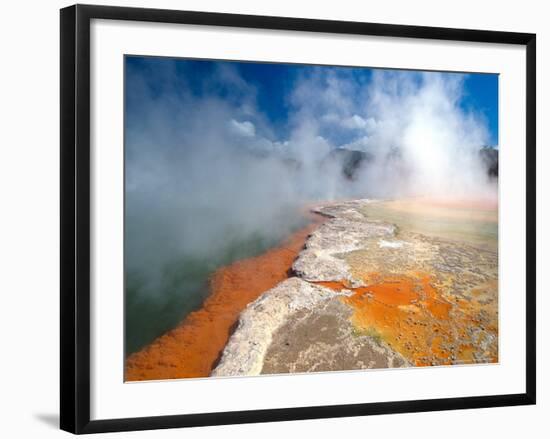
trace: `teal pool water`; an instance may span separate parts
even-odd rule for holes
[[[214,251],[210,251],[208,256],[181,255],[164,264],[155,288],[151,291],[150,283],[145,272],[133,271],[126,268],[125,278],[125,355],[127,356],[139,350],[167,331],[173,328],[190,313],[200,307],[209,293],[209,278],[219,268],[241,259],[256,256],[276,245],[289,234],[305,225],[308,221],[298,213],[288,222],[288,229],[282,228],[274,229],[269,227],[264,231],[260,231],[248,236],[237,234],[234,238],[220,241]]]

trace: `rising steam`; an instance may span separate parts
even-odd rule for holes
[[[153,73],[127,66],[126,87],[126,138],[125,149],[126,183],[126,268],[128,273],[139,273],[143,281],[142,291],[153,293],[158,290],[160,277],[168,262],[187,255],[209,257],[220,251],[224,244],[258,234],[281,237],[297,224],[294,210],[311,201],[355,197],[385,197],[419,195],[486,197],[497,193],[479,157],[479,149],[490,142],[484,115],[464,110],[460,105],[464,88],[464,75],[374,70],[370,78],[359,77],[354,69],[320,67],[303,69],[285,98],[289,113],[283,127],[270,121],[258,105],[256,87],[243,79],[235,65],[219,62],[210,73],[200,78],[178,75],[176,62],[166,60],[152,65]],[[346,177],[337,161],[330,159],[330,152],[339,148],[369,153],[370,161],[360,167],[352,179]]]

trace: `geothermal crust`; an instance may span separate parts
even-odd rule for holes
[[[369,203],[369,200],[357,200],[313,209],[314,212],[333,218],[321,225],[310,237],[307,241],[304,249],[294,263],[292,268],[297,275],[305,280],[312,282],[319,281],[347,281],[354,287],[365,285],[363,280],[353,277],[350,271],[350,266],[340,255],[367,247],[370,239],[384,237],[392,239],[396,227],[390,224],[371,222],[359,211],[362,205]]]
[[[306,282],[296,277],[291,277],[265,293],[249,305],[240,315],[237,328],[224,349],[219,365],[212,371],[212,376],[241,375],[256,375],[261,372],[265,355],[272,341],[273,335],[292,315],[300,311],[315,309],[319,304],[328,300],[341,293]]]
[[[263,294],[241,313],[236,327],[211,374],[215,376],[230,376],[401,367],[498,361],[497,252],[465,244],[398,230],[394,225],[369,219],[366,214],[370,200],[354,200],[317,207],[313,211],[329,218],[311,234],[292,267],[294,275]]]
[[[251,303],[240,315],[237,326],[224,349],[217,367],[213,369],[211,376],[232,376],[255,375],[263,373],[306,372],[321,370],[343,370],[379,367],[400,367],[409,365],[406,359],[377,338],[357,333],[350,321],[351,309],[338,298],[351,294],[349,290],[333,291],[314,282],[347,280],[353,286],[363,285],[362,281],[353,277],[349,270],[349,265],[339,255],[366,247],[368,238],[385,237],[390,240],[395,230],[394,225],[368,222],[358,209],[369,200],[361,200],[314,208],[313,212],[332,218],[323,224],[310,236],[292,268],[296,275],[282,282]]]

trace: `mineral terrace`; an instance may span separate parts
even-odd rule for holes
[[[293,266],[293,276],[263,294],[241,313],[237,325],[211,375],[216,376],[246,375],[460,364],[498,362],[498,262],[496,250],[464,241],[454,241],[400,229],[392,224],[372,219],[368,215],[369,200],[355,200],[316,207],[313,211],[329,218],[310,235]]]

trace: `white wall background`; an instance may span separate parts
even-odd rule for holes
[[[32,1],[4,3],[1,16],[0,101],[0,268],[0,435],[4,437],[59,437],[67,434],[57,430],[58,414],[58,368],[59,198],[58,194],[59,92],[59,28],[58,9],[71,3],[62,1]],[[288,0],[257,2],[250,0],[221,0],[93,1],[89,3],[288,16],[512,31],[537,33],[538,204],[538,292],[539,402],[537,406],[354,418],[129,433],[103,436],[120,437],[168,438],[172,437],[209,438],[240,436],[244,438],[313,436],[327,438],[350,434],[365,436],[445,438],[482,437],[545,437],[550,431],[545,415],[550,413],[550,383],[543,372],[548,356],[549,325],[544,320],[543,312],[547,302],[543,296],[550,284],[543,275],[550,263],[550,235],[541,226],[550,220],[548,200],[550,177],[542,173],[550,164],[550,154],[542,148],[548,141],[548,125],[544,123],[550,116],[550,92],[546,79],[550,74],[549,58],[550,30],[545,2],[532,0],[517,2],[466,0],[455,2],[397,0],[371,3],[346,0],[325,3]]]

